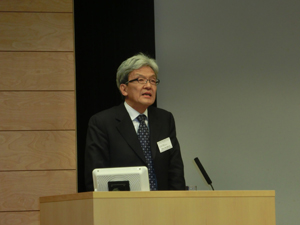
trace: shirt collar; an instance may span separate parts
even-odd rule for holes
[[[126,109],[129,114],[130,117],[132,121],[136,119],[140,114],[139,112],[134,109],[129,105],[127,105],[129,104],[125,102],[127,101],[124,101],[124,105]],[[148,110],[146,109],[144,113],[141,114],[144,114],[148,119]]]

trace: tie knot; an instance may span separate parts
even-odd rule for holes
[[[140,114],[137,118],[140,123],[145,121],[146,119],[146,115],[142,114]]]

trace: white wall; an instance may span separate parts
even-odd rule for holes
[[[300,184],[299,160],[300,156],[300,13],[300,1],[293,0],[279,1],[264,0],[228,1],[220,0],[212,1],[190,0],[181,1],[175,0],[155,0],[156,56],[160,69],[161,84],[158,89],[158,106],[172,112],[175,116],[178,138],[180,142],[185,166],[185,177],[188,185],[197,185],[200,190],[210,190],[192,160],[198,156],[210,177],[216,190],[276,190],[276,209],[277,225],[298,225],[300,220],[300,196],[299,192]]]

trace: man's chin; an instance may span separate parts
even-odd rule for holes
[[[152,99],[144,99],[143,102],[144,105],[149,107],[150,106],[155,102],[155,98],[154,100]]]

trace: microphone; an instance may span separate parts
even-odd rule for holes
[[[197,156],[194,160],[198,167],[205,179],[208,185],[209,184],[211,187],[213,191],[214,189],[212,185],[212,182],[205,170],[200,161]]]

